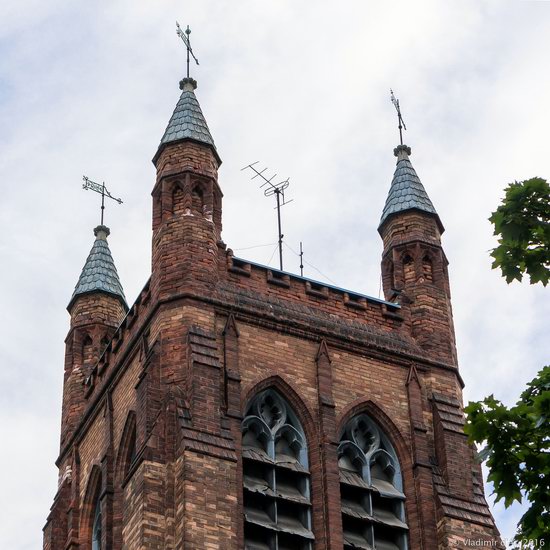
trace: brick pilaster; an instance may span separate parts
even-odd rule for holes
[[[415,521],[410,517],[410,536],[412,540],[419,540],[422,550],[430,550],[437,547],[437,536],[432,469],[429,458],[429,446],[427,434],[427,428],[424,421],[424,400],[422,386],[417,368],[412,364],[406,381],[411,427],[411,436],[413,456],[413,470],[416,498],[418,507],[415,511]]]
[[[332,392],[332,370],[330,354],[326,341],[323,339],[320,344],[315,358],[317,369],[317,383],[319,410],[320,458],[324,493],[322,522],[318,522],[323,526],[323,538],[319,541],[322,548],[333,550],[341,549],[343,544],[338,462],[335,405]]]

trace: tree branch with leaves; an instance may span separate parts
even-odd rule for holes
[[[499,245],[491,251],[491,255],[494,259],[492,267],[501,269],[503,275],[508,283],[517,280],[521,281],[524,274],[529,276],[531,285],[540,281],[545,287],[550,279],[550,184],[542,178],[535,177],[521,182],[512,183],[506,188],[505,197],[502,203],[489,219],[494,224],[494,234],[500,237],[498,241]]]
[[[479,460],[485,460],[489,470],[488,481],[493,483],[497,502],[502,499],[506,508],[526,498],[530,505],[519,522],[514,540],[517,548],[525,548],[525,540],[536,541],[536,548],[550,545],[550,366],[545,366],[529,384],[514,407],[508,408],[492,395],[479,402],[471,402],[465,409],[467,419],[465,430],[471,442],[485,446],[479,454]],[[510,184],[505,191],[505,198],[489,219],[494,224],[494,234],[499,236],[498,246],[490,252],[494,260],[492,267],[499,268],[508,283],[522,279],[526,273],[532,285],[539,282],[546,286],[550,278],[550,185],[543,178],[533,178]]]

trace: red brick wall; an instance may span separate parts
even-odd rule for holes
[[[211,150],[189,142],[165,148],[157,160],[158,180],[153,193],[153,275],[99,361],[91,369],[90,382],[81,393],[81,405],[72,436],[63,440],[58,467],[71,464],[78,449],[79,466],[74,475],[74,508],[85,526],[86,493],[92,471],[101,468],[106,509],[105,527],[113,529],[113,549],[173,548],[237,550],[243,546],[241,448],[240,424],[247,403],[258,391],[273,386],[286,398],[301,421],[307,437],[311,475],[313,528],[316,550],[342,548],[339,480],[336,449],[343,424],[358,412],[367,412],[385,431],[396,450],[402,469],[411,549],[447,548],[452,537],[495,536],[490,515],[474,481],[473,462],[461,470],[456,457],[472,453],[463,436],[448,426],[441,395],[453,401],[452,419],[461,411],[461,382],[457,370],[445,257],[440,247],[439,231],[433,219],[417,213],[389,221],[384,228],[384,262],[393,261],[393,271],[384,266],[384,285],[387,296],[403,271],[395,262],[406,251],[414,254],[415,278],[400,287],[402,307],[370,300],[334,288],[318,287],[299,277],[280,276],[260,267],[236,263],[221,241],[221,194],[216,181],[218,164]],[[121,438],[130,412],[135,413],[136,457],[124,476],[118,470]],[[66,504],[58,497],[45,530],[44,549],[62,549],[65,535],[56,522]],[[100,308],[99,302],[74,307],[73,324]],[[421,259],[426,249],[432,254],[432,279],[427,278]],[[196,184],[202,185],[202,209],[191,195]],[[88,532],[80,532],[80,545],[85,549]]]

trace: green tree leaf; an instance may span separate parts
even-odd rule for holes
[[[531,285],[539,282],[546,286],[550,279],[550,186],[547,181],[541,178],[533,178],[520,182],[514,182],[505,189],[505,197],[497,210],[488,218],[494,226],[494,234],[500,237],[498,241],[499,245],[491,251],[491,255],[494,259],[492,269],[500,268],[503,276],[509,284],[515,280],[521,281],[524,274],[528,275]]]
[[[467,417],[465,429],[472,443],[484,443],[485,447],[478,456],[481,460],[486,459],[489,470],[488,480],[493,483],[497,502],[503,498],[506,508],[516,501],[521,502],[524,495],[530,505],[520,521],[515,539],[519,548],[522,539],[538,540],[540,547],[550,544],[550,421],[550,366],[545,366],[527,386],[515,406],[508,408],[491,395],[482,401],[469,403],[465,410]]]

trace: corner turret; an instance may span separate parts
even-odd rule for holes
[[[397,164],[385,205],[378,230],[383,240],[382,271],[383,286],[386,299],[399,299],[406,310],[410,312],[410,330],[420,345],[436,358],[455,367],[457,362],[450,296],[449,278],[447,268],[448,263],[441,244],[441,237],[444,227],[422,183],[410,161],[411,148],[401,144],[393,150],[397,160]]]
[[[215,283],[217,276],[218,247],[223,245],[221,238],[222,223],[221,218],[222,193],[217,182],[219,168],[221,161],[199,104],[195,95],[196,81],[188,77],[180,82],[181,95],[153,160],[157,170],[157,180],[152,193],[153,209],[152,292],[161,299],[168,299],[181,293],[191,285],[209,291]]]
[[[69,332],[65,341],[66,346],[62,415],[61,446],[65,443],[80,419],[85,407],[84,388],[83,384],[89,372],[98,360],[116,329],[127,313],[128,309],[122,286],[107,241],[110,230],[106,226],[100,225],[94,229],[95,240],[81,273],[67,309],[71,318]]]

